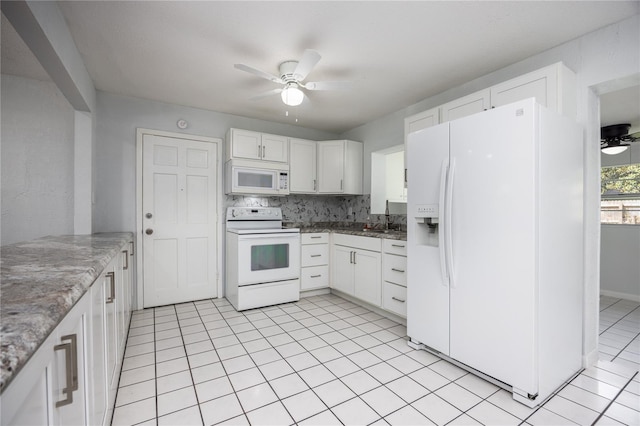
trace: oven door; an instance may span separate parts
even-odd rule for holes
[[[281,233],[279,234],[247,234],[238,236],[238,286],[297,279],[300,275],[300,233]]]

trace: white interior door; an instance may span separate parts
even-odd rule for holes
[[[217,277],[218,271],[217,258],[217,151],[214,143],[145,134],[142,141],[143,161],[142,170],[143,306],[149,307],[217,297]]]

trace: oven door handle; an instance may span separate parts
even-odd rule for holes
[[[300,233],[276,233],[274,234],[249,234],[239,235],[238,239],[243,241],[261,239],[300,239]]]

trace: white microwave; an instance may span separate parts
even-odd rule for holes
[[[226,162],[225,169],[225,194],[241,194],[270,195],[279,196],[289,194],[289,170],[288,166],[281,163],[274,163],[261,161],[243,160],[232,159]]]

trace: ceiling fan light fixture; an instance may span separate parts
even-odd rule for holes
[[[284,104],[291,106],[297,106],[301,104],[304,98],[304,93],[299,89],[297,84],[293,83],[289,83],[281,93],[281,98]]]
[[[629,148],[629,144],[622,144],[618,145],[608,146],[601,149],[602,153],[610,155],[614,155],[619,154],[625,151]]]

